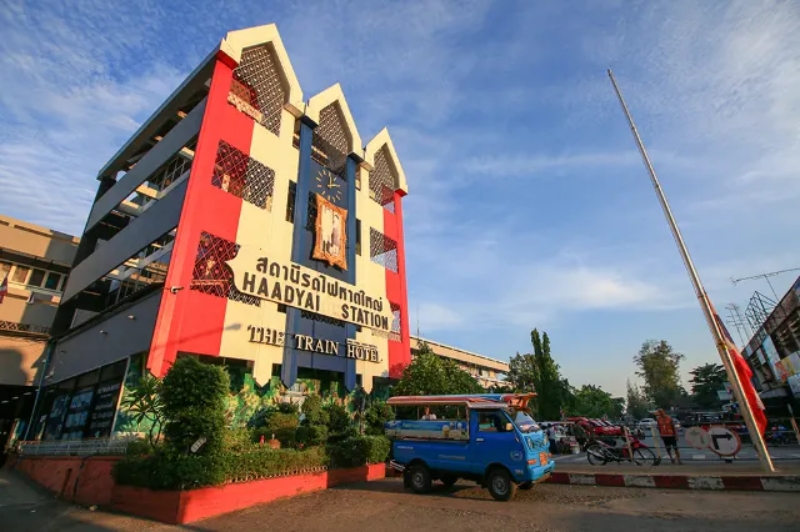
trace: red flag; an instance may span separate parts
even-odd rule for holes
[[[752,413],[758,429],[764,435],[767,425],[767,419],[764,412],[764,405],[759,396],[752,383],[753,372],[737,348],[729,332],[717,313],[709,298],[709,304],[711,308],[718,326],[721,332],[735,369],[742,387],[742,390]]]
[[[8,277],[7,274],[3,281],[0,285],[0,304],[3,303],[4,298],[8,291]]]

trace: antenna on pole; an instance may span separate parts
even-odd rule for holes
[[[769,279],[771,277],[795,271],[800,271],[800,267],[796,268],[792,268],[778,271],[764,273],[746,277],[739,278],[737,279],[731,278],[732,283],[735,285],[741,281],[762,279],[766,280],[766,281],[770,288],[776,301],[780,301],[777,294]]]

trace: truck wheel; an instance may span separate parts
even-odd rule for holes
[[[533,488],[535,483],[531,482],[523,482],[518,485],[518,489],[523,490],[529,490]]]
[[[430,491],[432,486],[432,481],[429,469],[423,464],[418,464],[411,467],[409,474],[411,487],[416,493],[426,493]]]
[[[494,499],[503,502],[511,500],[516,493],[517,486],[513,481],[510,475],[505,469],[499,468],[494,468],[488,473],[486,482],[488,490]]]
[[[453,486],[457,481],[458,479],[459,478],[453,475],[443,475],[440,480],[445,486],[449,488]]]

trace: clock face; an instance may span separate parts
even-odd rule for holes
[[[343,196],[342,188],[344,181],[328,169],[323,167],[319,171],[316,176],[316,190],[322,197],[333,203],[340,203]]]

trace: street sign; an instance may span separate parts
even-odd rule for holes
[[[696,449],[703,450],[708,448],[711,444],[711,437],[707,431],[700,427],[691,427],[685,431],[685,439],[689,445]]]
[[[719,426],[709,428],[708,433],[711,441],[708,447],[712,452],[724,457],[736,455],[741,449],[741,440],[738,434],[727,428]]]

